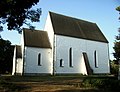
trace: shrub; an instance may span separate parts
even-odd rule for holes
[[[119,67],[120,66],[113,61],[111,61],[110,66],[110,70],[111,74],[115,75],[116,77],[118,75]]]
[[[12,83],[10,83],[5,80],[0,80],[0,85],[4,90],[6,92],[16,92],[21,89],[20,87]]]
[[[88,78],[84,79],[82,83],[82,87],[89,87],[101,89],[106,90],[116,91],[120,90],[120,81],[119,81],[115,79],[109,79],[111,78],[104,79],[94,78],[96,79],[91,78]]]

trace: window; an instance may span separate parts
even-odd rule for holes
[[[95,49],[94,54],[94,58],[95,68],[98,68],[98,62],[97,51]]]
[[[41,66],[41,53],[39,53],[38,56],[38,65]]]
[[[70,48],[69,51],[69,66],[72,67],[73,67],[72,56],[72,48]]]
[[[60,67],[64,67],[64,63],[63,59],[60,59]]]

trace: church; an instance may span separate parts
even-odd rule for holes
[[[51,75],[62,74],[81,74],[85,75],[100,74],[106,74],[110,73],[109,56],[109,48],[108,41],[97,25],[98,24],[94,23],[88,21],[75,18],[55,13],[49,11],[46,21],[45,25],[44,30],[33,30],[24,28],[22,32],[21,39],[21,45],[16,45],[14,51],[13,62],[13,66],[12,75],[40,75],[47,74]]]

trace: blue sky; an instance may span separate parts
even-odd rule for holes
[[[49,11],[55,12],[58,13],[69,16],[85,20],[93,22],[98,24],[99,27],[108,40],[109,42],[109,46],[110,58],[113,59],[113,57],[111,53],[113,52],[113,44],[115,39],[115,35],[119,34],[118,33],[117,31],[120,26],[119,20],[118,19],[119,15],[115,8],[120,5],[120,0],[40,0],[40,2],[35,6],[32,8],[42,8],[42,10],[41,21],[38,23],[34,23],[34,24],[36,27],[36,29],[40,29],[40,30],[44,29],[44,27],[47,15]],[[3,39],[6,39],[11,41],[13,45],[16,44],[20,44],[20,33],[19,35],[17,31],[8,31],[5,27],[5,31],[4,31],[0,33]]]

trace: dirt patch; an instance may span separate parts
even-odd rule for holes
[[[3,87],[3,84],[1,88],[0,86],[0,92],[101,92],[101,90],[89,88],[81,88],[81,83],[85,77],[85,76],[58,76],[2,76],[1,75],[0,80],[5,80],[5,85],[10,85],[8,86]],[[11,85],[12,83],[12,87]]]

